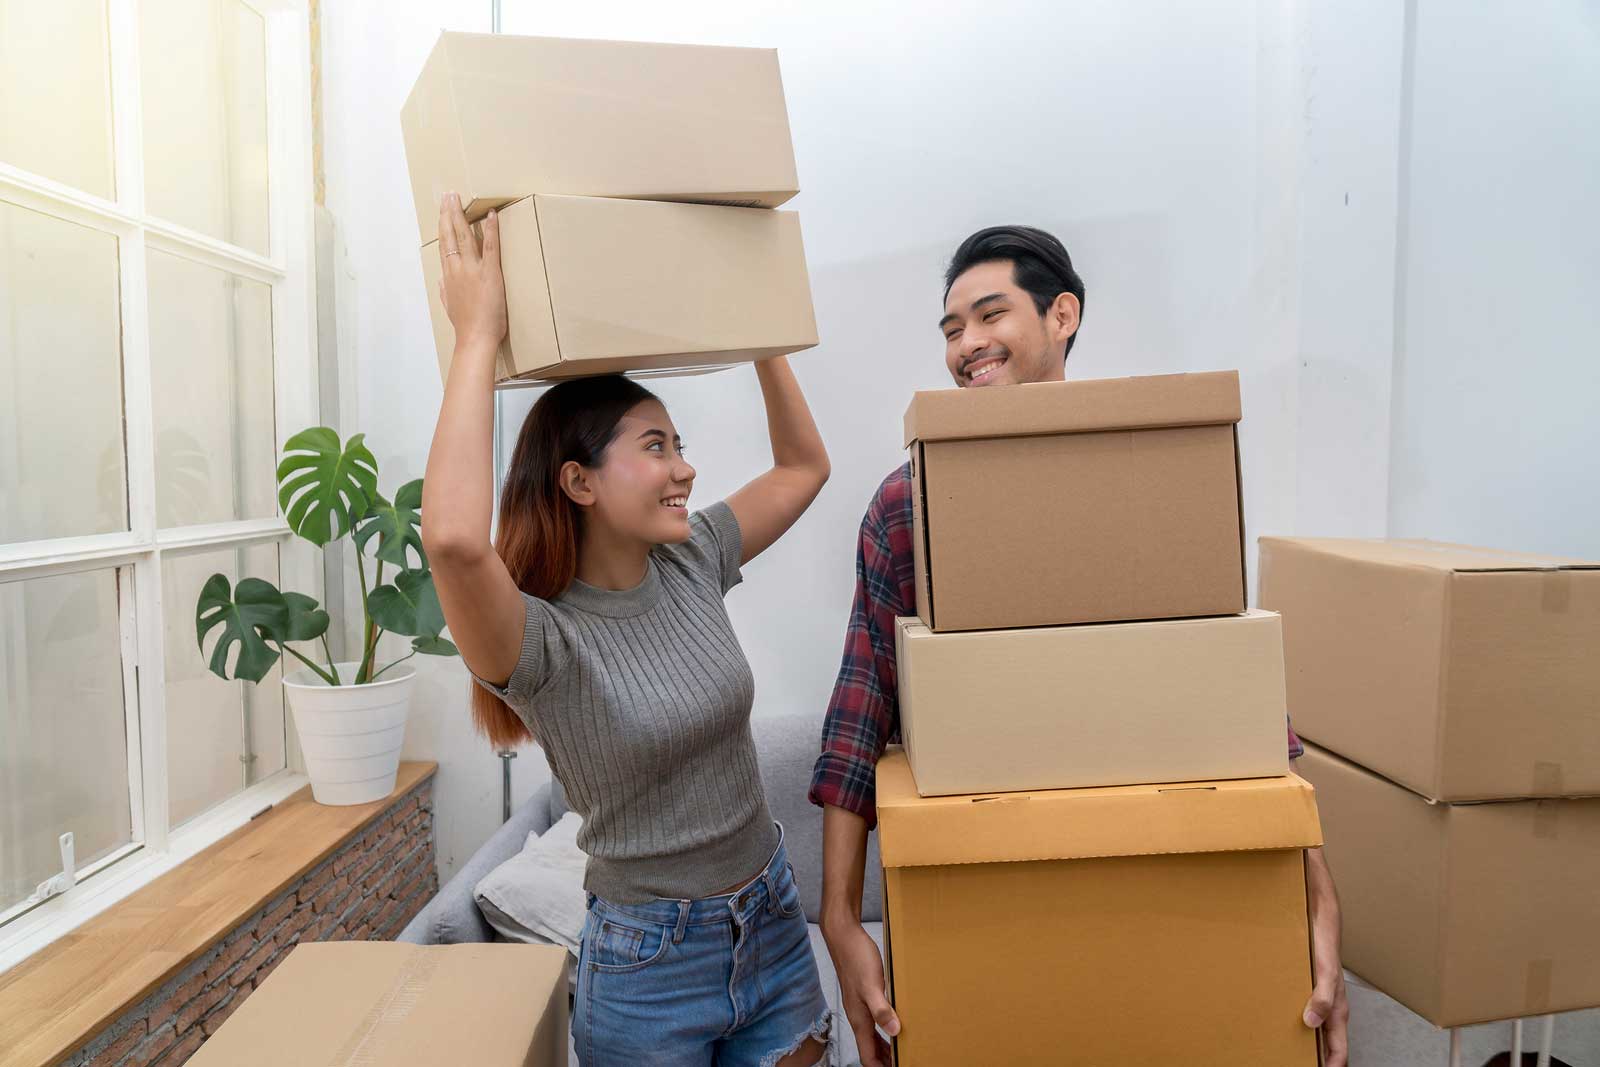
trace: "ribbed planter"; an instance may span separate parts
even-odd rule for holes
[[[328,805],[354,805],[385,799],[394,789],[415,673],[410,666],[399,666],[373,684],[331,686],[308,669],[286,675],[284,679],[315,802]],[[341,680],[356,676],[358,662],[336,664]]]

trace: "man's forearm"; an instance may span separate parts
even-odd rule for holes
[[[845,809],[829,804],[824,806],[823,857],[822,925],[824,934],[842,923],[860,925],[868,830],[866,818]]]

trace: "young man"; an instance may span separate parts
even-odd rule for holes
[[[860,1047],[862,1067],[889,1067],[889,1049],[874,1027],[895,1036],[900,1024],[887,1000],[882,958],[860,921],[867,836],[875,824],[875,768],[887,745],[899,734],[894,618],[914,614],[911,484],[909,465],[904,465],[883,481],[867,510],[859,533],[856,591],[839,675],[827,714],[810,792],[810,801],[824,807],[824,877],[822,929],[839,976],[844,1009]],[[947,270],[944,314],[940,321],[948,370],[959,388],[989,388],[1022,383],[1064,380],[1064,364],[1074,342],[1083,307],[1084,287],[1062,243],[1048,233],[1029,227],[1002,226],[979,231],[960,244]],[[1313,939],[1314,990],[1303,1016],[1304,1025],[1322,1029],[1328,1067],[1346,1067],[1348,1009],[1340,957],[1340,921],[1337,897],[1321,849],[1308,850],[1308,890]],[[1291,760],[1303,752],[1291,727],[1287,736]]]

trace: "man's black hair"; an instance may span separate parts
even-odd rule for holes
[[[1032,297],[1038,313],[1042,316],[1062,291],[1072,293],[1078,300],[1081,317],[1085,294],[1084,285],[1061,241],[1043,230],[1026,226],[995,226],[980,230],[964,240],[954,254],[946,270],[944,295],[946,300],[955,280],[968,269],[981,263],[1008,260],[1012,262],[1015,283]],[[1067,342],[1065,352],[1069,355],[1077,336],[1076,332]]]

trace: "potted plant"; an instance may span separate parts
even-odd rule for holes
[[[201,589],[196,612],[197,639],[203,656],[209,633],[217,632],[208,667],[221,678],[259,682],[286,653],[303,663],[304,669],[283,676],[316,802],[332,805],[359,804],[381,799],[393,791],[415,671],[402,663],[416,654],[454,656],[458,649],[442,635],[445,623],[421,539],[422,479],[405,483],[390,501],[378,492],[377,462],[358,433],[342,445],[334,430],[317,426],[290,437],[277,472],[279,504],[293,533],[322,548],[350,534],[354,540],[363,607],[362,650],[359,660],[335,663],[325,635],[331,620],[314,598],[297,592],[281,592],[265,579],[243,578],[233,588],[225,574],[213,574]],[[375,665],[379,639],[386,631],[411,638],[411,652],[381,667]],[[293,646],[305,642],[321,642],[323,665]],[[377,565],[370,588],[365,560],[369,550]],[[393,567],[392,581],[385,583],[385,566]],[[230,669],[230,652],[239,646]]]

